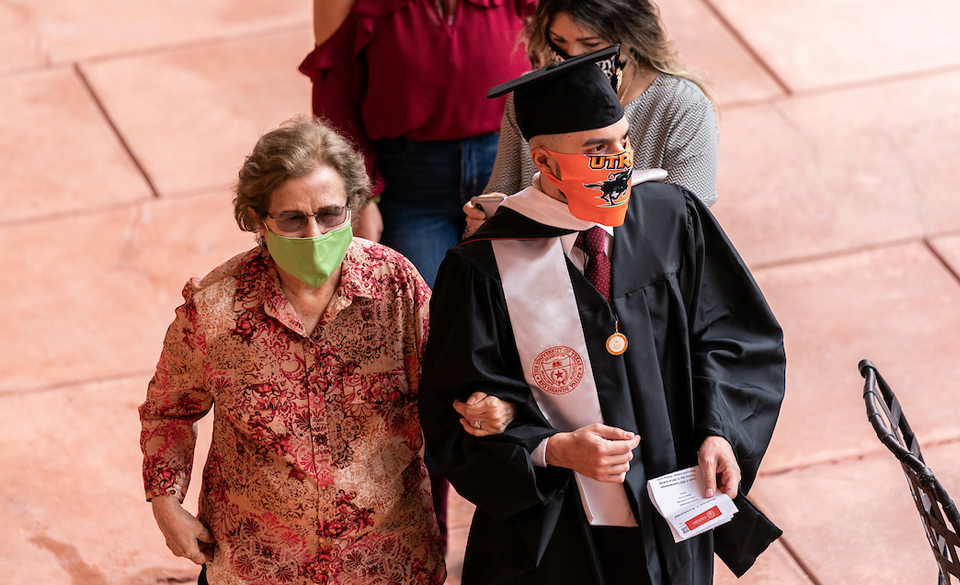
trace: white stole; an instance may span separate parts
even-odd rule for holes
[[[568,432],[596,423],[603,423],[597,389],[575,298],[560,240],[556,237],[531,240],[492,240],[509,315],[525,378],[539,407],[550,424],[557,430]],[[598,482],[576,472],[576,480],[587,517],[591,525],[622,526],[637,526],[623,484]],[[573,217],[564,204],[531,187],[505,200],[502,205],[513,209],[541,223],[578,231],[589,229],[593,224]]]

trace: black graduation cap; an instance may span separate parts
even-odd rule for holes
[[[606,127],[620,120],[625,113],[611,82],[596,63],[610,58],[618,53],[620,45],[614,45],[594,52],[574,57],[527,74],[492,88],[487,95],[488,99],[498,97],[510,92],[514,92],[516,115],[521,134],[527,140],[537,135],[566,133]]]

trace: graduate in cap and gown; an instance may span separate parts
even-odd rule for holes
[[[431,306],[431,330],[424,361],[419,407],[428,450],[459,493],[477,505],[464,558],[463,584],[712,584],[714,551],[739,576],[781,532],[746,499],[775,426],[784,392],[785,360],[781,329],[744,263],[706,207],[682,187],[655,182],[663,173],[633,171],[622,108],[610,82],[594,62],[609,57],[613,47],[537,71],[491,90],[490,97],[514,91],[519,125],[539,171],[530,187],[507,199],[477,233],[449,251],[439,271]],[[655,510],[646,492],[647,480],[698,464],[703,468],[708,497],[716,489],[733,496],[739,511],[729,524],[676,544],[666,522]],[[462,429],[483,422],[466,420],[450,405],[479,390],[517,404],[517,418],[504,432],[475,438]]]

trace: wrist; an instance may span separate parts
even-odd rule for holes
[[[545,449],[545,461],[548,466],[561,467],[567,467],[563,456],[565,452],[566,443],[570,433],[562,432],[552,435],[549,439],[549,449]]]
[[[153,496],[149,501],[154,508],[168,508],[182,505],[179,499],[178,496],[168,495]]]

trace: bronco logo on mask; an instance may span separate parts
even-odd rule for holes
[[[623,205],[627,200],[622,198],[630,188],[633,161],[632,160],[633,151],[629,148],[620,153],[609,155],[588,155],[589,159],[588,165],[590,169],[599,171],[608,170],[618,171],[609,173],[606,180],[598,183],[584,184],[585,188],[601,190],[600,198],[609,206]]]
[[[560,179],[550,174],[545,175],[565,195],[571,214],[580,219],[614,227],[622,225],[626,212],[630,194],[633,158],[633,151],[629,146],[623,151],[606,155],[557,153],[544,149],[552,154],[560,169]]]

